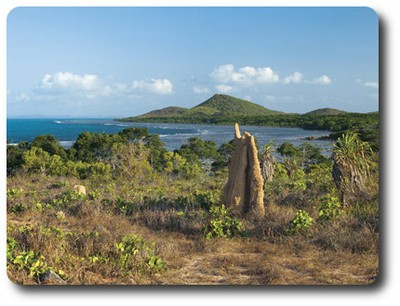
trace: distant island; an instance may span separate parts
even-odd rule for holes
[[[215,119],[216,118],[222,119],[223,118],[237,116],[241,117],[246,116],[252,117],[257,116],[286,115],[293,115],[293,113],[286,113],[279,111],[271,110],[253,102],[228,95],[222,94],[216,94],[205,101],[191,108],[187,108],[175,106],[170,106],[165,108],[154,110],[138,116],[119,119],[119,121],[132,122],[154,121],[173,122],[180,119],[183,121],[191,121],[191,123],[197,122],[197,119],[206,119],[205,117],[211,116]],[[345,111],[329,108],[322,108],[306,113],[306,114],[329,115],[345,114]]]
[[[232,125],[237,122],[242,125],[267,126],[288,127],[296,127],[308,130],[324,130],[332,132],[329,137],[336,140],[344,131],[352,130],[358,133],[363,140],[373,142],[377,147],[379,144],[379,112],[363,113],[348,112],[332,108],[321,108],[303,114],[282,112],[268,109],[260,105],[246,100],[231,96],[222,94],[216,94],[205,101],[191,108],[186,108],[175,106],[171,106],[146,113],[138,116],[119,119],[114,120],[125,122],[172,123],[197,124],[209,124]]]
[[[227,95],[220,94],[216,94],[205,101],[191,108],[186,108],[174,106],[152,111],[139,116],[122,119],[122,121],[134,121],[152,119],[158,119],[163,118],[162,120],[169,118],[196,119],[194,118],[210,116],[216,117],[239,116],[253,116],[262,115],[283,114],[281,112],[270,110],[258,104],[242,99]]]

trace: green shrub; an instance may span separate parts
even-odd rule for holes
[[[146,265],[149,270],[157,272],[158,271],[163,271],[167,269],[167,266],[165,262],[161,260],[158,256],[154,255],[151,255],[147,260]]]
[[[6,246],[6,251],[7,265],[11,263],[13,263],[13,261],[15,258],[15,253],[14,255],[15,250],[18,245],[18,242],[12,237],[7,237]]]
[[[50,155],[48,152],[44,151],[41,148],[33,147],[31,149],[23,153],[23,158],[24,162],[22,167],[26,172],[33,173],[41,173],[52,176],[74,176],[82,179],[86,179],[92,176],[95,176],[108,179],[111,175],[111,166],[103,162],[93,162],[89,163],[80,161],[76,161],[69,160],[65,162],[59,155]],[[62,187],[62,184],[55,183],[54,188]]]
[[[166,199],[161,198],[161,201],[159,202],[168,203],[166,204],[174,208],[180,210],[185,210],[189,207],[193,207],[194,205],[194,197],[192,194],[188,194],[186,195],[182,195],[178,196],[170,202]]]
[[[152,176],[153,170],[148,160],[150,154],[150,150],[141,143],[135,143],[127,144],[117,143],[112,146],[111,151],[111,157],[109,163],[113,169],[114,176],[118,176],[131,181],[134,180],[141,182],[145,180],[151,180]]]
[[[68,190],[58,195],[54,198],[48,203],[46,204],[46,208],[50,209],[55,207],[63,209],[64,208],[68,208],[72,204],[86,199],[86,195],[79,193],[78,193],[73,190]],[[38,209],[43,209],[43,205],[38,206],[40,207],[37,206]]]
[[[92,264],[100,263],[101,264],[106,264],[108,263],[110,259],[106,257],[99,255],[92,255],[94,256],[89,256],[87,257],[87,261]]]
[[[291,157],[295,159],[297,164],[303,168],[308,165],[323,162],[327,160],[321,153],[321,148],[314,147],[310,144],[305,142],[300,145],[296,147],[291,143],[285,141],[282,145],[277,148],[278,153],[279,153],[284,157]]]
[[[200,177],[201,173],[201,166],[197,163],[191,163],[186,160],[187,159],[183,157],[178,153],[167,152],[163,154],[164,164],[164,171],[168,173],[172,173],[178,176],[180,176],[186,179],[195,179]]]
[[[295,147],[292,143],[287,142],[284,142],[277,148],[277,152],[283,156],[295,157],[295,156],[300,154],[300,149]]]
[[[34,140],[31,145],[32,147],[36,147],[41,149],[46,152],[47,152],[51,155],[57,155],[65,159],[67,155],[65,149],[61,146],[60,145],[56,138],[52,135],[38,135]]]
[[[40,253],[31,250],[29,251],[24,251],[20,253],[13,259],[12,263],[16,266],[18,270],[24,270],[29,272],[29,276],[39,282],[42,277],[51,270],[51,267],[47,266],[44,256],[40,255]]]
[[[10,210],[12,213],[17,214],[21,213],[27,210],[28,208],[27,204],[23,203],[16,203],[11,205]]]
[[[307,178],[303,170],[299,168],[294,172],[292,176],[287,183],[287,187],[291,190],[297,192],[301,192],[306,190],[307,188],[307,184],[309,180]]]
[[[199,160],[207,159],[211,159],[216,160],[220,159],[221,157],[217,149],[216,143],[212,141],[207,140],[203,140],[197,137],[193,137],[188,139],[187,139],[185,143],[181,146],[179,150],[175,150],[175,152],[182,156],[189,162],[193,164],[199,162]]]
[[[139,141],[149,136],[148,130],[149,129],[145,128],[129,127],[131,128],[126,128],[119,132],[118,134],[123,137],[127,139],[128,141],[133,142]]]
[[[15,174],[22,166],[24,162],[23,157],[23,152],[25,151],[18,146],[11,145],[7,145],[7,176]]]
[[[88,199],[93,200],[94,200],[94,201],[99,199],[100,197],[100,192],[98,190],[94,190],[87,193],[87,195]]]
[[[149,246],[141,236],[137,235],[131,235],[131,234],[123,237],[119,243],[116,243],[117,263],[120,269],[124,274],[132,270],[140,273],[145,271],[150,272],[155,272],[162,271],[167,269],[166,263],[159,258],[155,253],[154,247],[154,243]]]
[[[205,238],[209,239],[217,237],[226,238],[231,238],[235,236],[245,236],[245,230],[243,225],[241,221],[231,215],[228,209],[223,205],[212,205],[210,208],[210,217],[209,224],[204,228]]]
[[[217,158],[216,159],[212,165],[212,170],[215,171],[223,169],[229,165],[231,160],[232,155],[234,150],[234,141],[232,140],[227,143],[223,143],[218,149],[219,157]]]
[[[38,229],[40,234],[44,236],[44,237],[48,237],[53,236],[59,240],[63,240],[66,237],[70,237],[74,235],[73,233],[69,231],[65,231],[59,227],[55,226],[50,226],[40,225]]]
[[[289,225],[286,231],[286,233],[290,235],[295,234],[304,234],[308,235],[309,234],[309,230],[313,223],[313,219],[306,211],[302,210],[298,210],[295,214],[292,220],[289,221]]]
[[[8,188],[6,192],[6,194],[7,198],[12,197],[17,197],[23,195],[23,190],[20,188]]]
[[[50,188],[55,189],[59,189],[68,185],[68,181],[57,181],[53,183],[52,183],[50,187]]]
[[[86,179],[92,176],[100,177],[106,179],[111,176],[111,166],[103,162],[94,162],[90,163],[79,161],[75,162],[70,160],[66,164],[65,168],[67,169],[65,174],[69,176],[73,176],[77,177],[81,179]]]
[[[318,221],[326,221],[330,220],[335,219],[340,216],[343,212],[341,203],[338,197],[333,196],[329,195],[325,195],[327,196],[322,197],[319,209],[318,216]]]
[[[309,179],[308,182],[308,187],[313,189],[317,192],[321,194],[325,194],[329,192],[335,188],[334,182],[332,178],[332,173],[333,161],[329,160],[318,164],[314,164],[307,166],[306,170],[305,170]]]
[[[106,161],[111,157],[112,153],[112,148],[114,144],[118,143],[122,143],[127,144],[129,140],[124,136],[120,134],[110,134],[100,133],[82,132],[78,137],[76,141],[73,145],[70,150],[70,156],[76,160],[79,160],[86,163],[95,163],[99,161]]]
[[[204,191],[196,190],[194,193],[194,198],[196,203],[202,208],[208,210],[210,210],[211,207],[216,205],[219,201],[221,196],[221,192],[217,192],[209,190]]]
[[[65,173],[65,169],[63,161],[61,157],[57,155],[50,155],[48,152],[44,151],[41,148],[33,147],[31,149],[23,153],[23,157],[24,163],[22,168],[26,171],[30,173],[43,173],[49,175],[62,175]]]
[[[115,206],[118,213],[120,213],[126,216],[129,216],[133,214],[137,207],[136,207],[135,203],[126,200],[122,198],[118,197],[115,202]]]
[[[44,209],[44,205],[41,201],[37,201],[35,205],[36,210],[40,212],[42,212]]]

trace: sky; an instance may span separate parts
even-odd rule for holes
[[[7,117],[128,117],[169,106],[193,107],[217,93],[226,94],[252,101],[270,109],[287,112],[303,113],[319,108],[329,107],[355,112],[379,111],[379,41],[378,17],[374,11],[365,7],[321,8],[235,7],[176,7],[72,8],[20,7],[10,11],[7,20]]]

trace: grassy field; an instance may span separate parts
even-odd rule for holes
[[[34,173],[18,173],[8,178],[7,185],[8,234],[7,247],[7,271],[10,279],[17,284],[127,284],[154,285],[159,284],[178,285],[253,285],[340,284],[362,285],[373,283],[378,273],[378,217],[379,207],[377,190],[372,188],[370,194],[350,207],[328,212],[335,217],[321,218],[321,207],[326,191],[334,189],[328,164],[290,178],[278,172],[275,179],[266,186],[265,199],[266,217],[261,221],[239,220],[244,229],[232,238],[219,237],[207,239],[206,234],[210,224],[209,205],[219,205],[219,196],[227,176],[227,169],[211,174],[203,175],[195,180],[163,175],[153,172],[145,177],[123,178],[91,177],[84,180],[74,177],[58,176]],[[313,219],[310,224],[293,231],[293,218],[299,210],[305,211]],[[84,185],[88,194],[82,195],[74,191],[74,185]],[[48,277],[50,271],[57,277]],[[228,220],[222,215],[221,220]]]

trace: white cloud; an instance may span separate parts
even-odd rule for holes
[[[42,79],[41,84],[41,88],[45,89],[60,88],[69,89],[67,88],[74,89],[91,90],[96,89],[99,84],[98,76],[91,74],[86,74],[82,76],[68,72],[58,72],[52,75],[47,73]]]
[[[317,78],[314,78],[311,82],[311,83],[323,85],[329,85],[333,82],[332,81],[327,75],[323,75]]]
[[[225,93],[230,91],[234,88],[232,87],[227,85],[221,84],[222,85],[218,85],[214,87],[220,92],[224,92]]]
[[[279,75],[275,72],[269,67],[256,68],[249,66],[242,67],[236,70],[232,64],[228,64],[226,65],[221,65],[215,69],[210,75],[213,79],[219,83],[225,84],[230,83],[242,85],[247,86],[258,84],[275,83],[279,81]]]
[[[94,74],[88,74],[80,75],[69,72],[57,72],[53,74],[46,74],[41,80],[36,89],[39,96],[45,96],[57,94],[58,95],[62,94],[66,95],[84,97],[89,99],[93,99],[99,96],[108,96],[114,93],[111,85],[107,85]]]
[[[173,85],[171,81],[167,79],[156,79],[133,81],[132,85],[129,86],[123,83],[111,82],[104,80],[93,74],[88,74],[80,75],[67,72],[59,72],[52,74],[46,74],[42,79],[38,87],[42,92],[49,93],[63,92],[67,94],[78,95],[91,99],[101,96],[129,95],[135,90],[141,90],[161,95],[173,93]]]
[[[194,86],[192,89],[195,94],[199,94],[208,93],[211,91],[206,87]]]
[[[112,95],[114,91],[112,87],[109,85],[105,85],[102,90],[101,94],[105,96],[110,96]]]
[[[296,71],[282,79],[280,78],[279,74],[270,67],[258,67],[245,66],[237,69],[231,64],[224,65],[221,65],[214,69],[210,75],[213,80],[220,84],[247,86],[253,86],[263,84],[273,84],[277,83],[292,84],[306,83],[311,84],[330,85],[332,81],[329,76],[325,75],[309,80],[305,80],[303,73]]]
[[[219,82],[226,83],[230,81],[233,73],[234,73],[234,66],[230,64],[226,64],[228,65],[222,65],[215,69],[214,70],[211,74],[211,77],[215,79],[215,80]]]
[[[145,80],[135,81],[132,83],[132,87],[135,91],[137,89],[146,91],[162,95],[168,94],[172,94],[173,92],[173,85],[171,81],[167,79],[151,79],[149,80]]]
[[[243,67],[238,69],[239,73],[244,74],[242,75],[253,76],[257,75],[257,71],[254,67],[248,66]]]
[[[113,81],[109,79],[103,79],[93,74],[85,74],[81,75],[68,72],[57,72],[53,74],[47,74],[40,80],[35,89],[29,96],[19,97],[14,94],[13,97],[15,101],[29,100],[45,99],[50,100],[56,98],[60,101],[62,97],[66,99],[81,99],[83,98],[92,100],[97,98],[112,97],[119,97],[131,100],[137,97],[136,91],[143,91],[163,95],[169,94],[173,93],[173,85],[171,81],[167,79],[156,79],[133,81],[132,85]]]
[[[279,81],[279,75],[274,72],[273,71],[270,67],[265,67],[263,68],[258,68],[257,71],[257,81],[260,83],[275,83]]]
[[[44,74],[37,81],[34,87],[26,89],[8,89],[7,96],[8,114],[16,115],[27,114],[43,114],[80,115],[84,114],[94,116],[98,114],[102,116],[106,114],[110,115],[119,113],[119,117],[126,112],[131,111],[133,103],[136,105],[135,110],[141,108],[145,111],[144,105],[149,104],[164,98],[157,95],[165,95],[173,93],[173,85],[171,81],[165,78],[142,80],[138,79],[126,82],[119,82],[111,77],[103,77],[93,74],[77,74],[69,72],[56,72]],[[167,95],[164,99],[168,99]]]
[[[304,78],[304,77],[303,73],[299,72],[295,72],[290,75],[284,78],[283,82],[286,84],[295,83],[299,83],[303,82]]]

